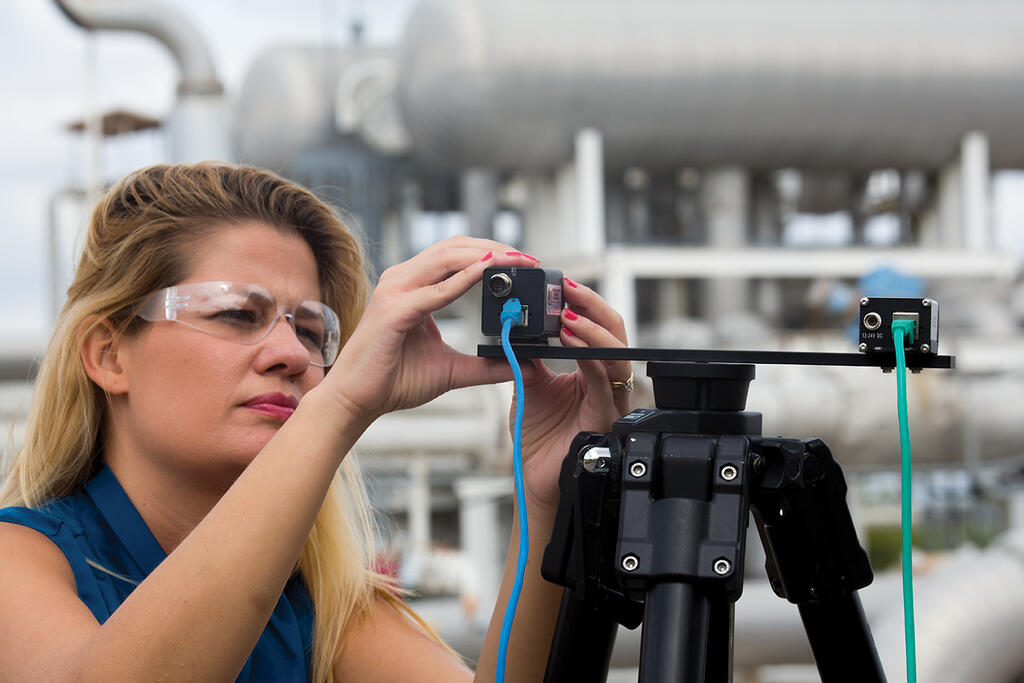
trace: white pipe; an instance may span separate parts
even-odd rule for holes
[[[575,162],[578,229],[579,233],[578,251],[584,254],[597,255],[601,254],[605,248],[603,139],[600,131],[592,128],[579,130],[575,137]]]
[[[709,246],[720,249],[739,249],[747,245],[748,208],[750,196],[750,184],[749,173],[741,167],[719,167],[706,172],[702,190],[702,200],[706,212],[708,241]],[[747,281],[735,275],[731,267],[723,267],[707,284],[706,304],[708,318],[714,320],[747,310],[746,296]]]
[[[464,477],[455,482],[455,492],[459,502],[460,546],[469,558],[479,579],[478,587],[479,595],[475,596],[475,604],[482,606],[492,606],[497,597],[502,575],[501,554],[499,546],[502,530],[499,525],[499,501],[512,495],[512,483],[508,477]],[[485,614],[477,613],[474,618],[486,618]]]
[[[212,57],[202,37],[186,17],[171,7],[154,0],[56,0],[57,5],[72,21],[89,30],[110,30],[137,31],[154,37],[171,51],[180,69],[177,101],[168,121],[170,159],[175,162],[193,162],[211,159],[226,159],[230,157],[227,118],[223,93],[224,89],[216,73]]]
[[[980,252],[990,248],[988,199],[989,193],[989,148],[987,136],[983,132],[973,131],[964,136],[961,143],[961,170],[962,212],[964,243],[969,251]]]
[[[425,453],[420,452],[415,454],[409,464],[410,485],[408,503],[408,512],[411,547],[412,552],[422,559],[429,553],[431,544],[431,512],[429,470],[430,465],[428,457]]]
[[[57,6],[74,22],[88,30],[112,30],[135,31],[150,35],[166,46],[172,53],[181,70],[181,80],[179,84],[179,94],[222,94],[223,87],[217,76],[212,57],[202,37],[185,16],[171,7],[155,1],[125,0],[56,0]]]

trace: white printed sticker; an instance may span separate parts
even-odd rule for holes
[[[561,285],[547,284],[547,298],[546,311],[548,315],[560,316],[562,308],[562,289]]]

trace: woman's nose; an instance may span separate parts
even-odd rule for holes
[[[281,365],[291,373],[303,372],[311,363],[311,354],[308,348],[301,341],[295,328],[294,316],[282,314],[275,321],[270,331],[262,342],[264,348],[260,353],[265,371]]]

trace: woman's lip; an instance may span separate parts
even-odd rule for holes
[[[291,416],[299,402],[296,398],[280,393],[272,393],[258,396],[251,399],[244,404],[245,407],[265,415],[284,420]]]
[[[276,392],[257,396],[247,401],[244,405],[251,407],[258,405],[270,405],[289,408],[293,410],[298,406],[298,400],[294,397],[282,393]]]
[[[273,418],[284,420],[288,419],[293,413],[295,409],[288,407],[270,403],[257,403],[255,404],[245,404],[247,408],[254,411]]]

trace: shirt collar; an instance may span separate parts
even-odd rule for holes
[[[85,486],[86,491],[102,515],[140,571],[143,577],[148,576],[167,555],[160,546],[108,465],[104,462],[99,472]]]

